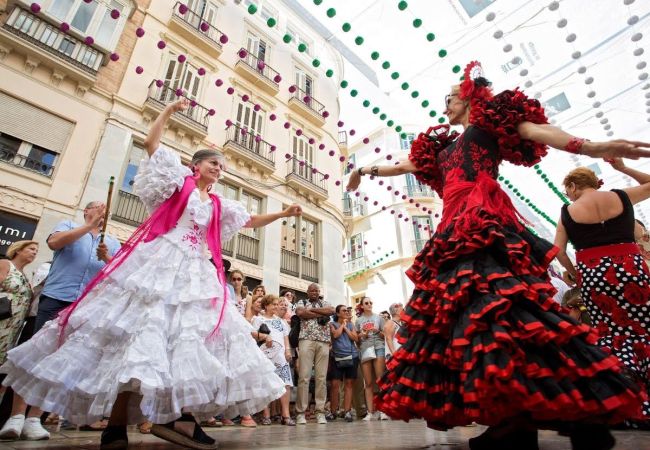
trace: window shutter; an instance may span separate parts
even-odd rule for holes
[[[69,137],[72,133],[75,124],[62,118],[15,98],[0,92],[0,132],[8,134],[22,140],[55,152],[60,153],[65,149]],[[43,132],[44,128],[48,132]]]

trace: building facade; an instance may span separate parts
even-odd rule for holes
[[[387,310],[390,304],[397,302],[407,303],[414,286],[405,273],[412,263],[414,257],[429,239],[438,222],[442,207],[441,201],[429,186],[419,183],[412,174],[403,176],[372,179],[365,175],[358,193],[344,193],[343,202],[347,228],[347,244],[343,255],[347,293],[350,304],[357,304],[365,295],[373,299],[375,312]],[[383,165],[406,159],[416,132],[407,132],[405,139],[390,129],[379,129],[369,135],[370,142],[366,144],[359,142],[350,146],[350,159],[356,167],[370,167],[374,165]],[[382,149],[380,153],[375,152],[375,148]]]
[[[105,200],[110,176],[116,179],[108,232],[124,241],[147,214],[132,188],[134,176],[144,155],[142,145],[149,126],[164,106],[182,95],[192,100],[189,110],[171,117],[161,143],[177,152],[186,164],[197,149],[211,147],[225,152],[228,171],[215,188],[224,197],[242,201],[251,213],[275,212],[292,203],[303,205],[303,217],[277,222],[261,230],[244,230],[223,246],[223,254],[255,284],[263,282],[270,293],[288,287],[304,293],[309,282],[319,282],[328,297],[341,298],[345,295],[339,254],[346,230],[340,201],[341,187],[334,184],[341,170],[341,162],[319,149],[338,149],[338,117],[337,86],[344,65],[335,51],[280,1],[229,2],[219,0],[165,1],[95,0],[43,0],[38,14],[31,10],[28,2],[8,2],[0,31],[0,94],[14,102],[0,116],[0,139],[19,139],[18,150],[0,160],[4,180],[0,189],[0,210],[10,219],[27,219],[34,228],[34,237],[42,243],[58,220],[72,217],[80,221],[84,204],[92,200]],[[316,57],[335,72],[328,77],[310,63]],[[34,165],[34,147],[50,151]],[[77,47],[70,51],[61,42],[72,39]],[[119,19],[106,20],[114,9],[120,9]],[[251,2],[257,6],[257,15],[246,12]],[[24,118],[15,114],[17,103],[22,104]],[[40,27],[51,31],[57,37],[45,37]],[[40,261],[50,258],[42,245]],[[103,27],[114,27],[111,36]],[[288,33],[292,38],[288,44],[283,38]]]

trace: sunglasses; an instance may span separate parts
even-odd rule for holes
[[[367,301],[362,304],[367,305],[371,305],[374,303],[370,301]]]
[[[232,281],[243,281],[243,279],[241,278],[232,278]]]

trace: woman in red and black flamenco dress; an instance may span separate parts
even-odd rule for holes
[[[645,144],[620,141],[597,143],[578,139],[548,124],[541,104],[515,89],[493,96],[477,62],[466,66],[463,84],[453,87],[445,111],[451,125],[463,125],[464,133],[449,132],[448,126],[439,126],[420,134],[413,143],[408,160],[393,166],[362,167],[352,173],[347,190],[357,189],[362,175],[391,176],[413,173],[419,180],[433,187],[444,202],[441,222],[407,273],[416,288],[402,315],[405,325],[397,336],[402,346],[392,357],[385,375],[379,381],[380,391],[376,398],[377,408],[396,419],[424,418],[430,427],[442,430],[475,422],[491,426],[483,435],[469,440],[471,449],[537,449],[537,428],[567,429],[564,424],[577,423],[570,428],[573,449],[611,449],[615,443],[605,424],[639,416],[643,394],[638,387],[621,373],[620,361],[596,345],[598,337],[590,327],[575,323],[552,298],[554,292],[545,270],[558,251],[553,245],[529,232],[520,222],[512,202],[496,181],[499,165],[503,160],[531,167],[547,153],[547,146],[596,157],[622,156],[632,158],[650,156]]]

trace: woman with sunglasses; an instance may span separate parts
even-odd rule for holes
[[[235,269],[230,272],[229,279],[230,282],[233,287],[235,294],[234,302],[238,310],[242,316],[245,316],[246,310],[248,292],[248,288],[244,284],[246,279],[243,273],[239,269]]]
[[[384,320],[379,314],[373,313],[373,301],[368,297],[363,297],[360,302],[361,308],[361,313],[355,322],[355,327],[359,340],[361,366],[364,379],[364,386],[366,403],[368,414],[364,417],[363,421],[380,420],[386,420],[389,418],[382,412],[377,412],[374,404],[373,397],[374,387],[378,378],[382,376],[385,370],[385,346],[383,330],[384,324]]]
[[[348,190],[356,190],[363,175],[382,177],[413,173],[418,180],[433,187],[444,202],[443,215],[434,235],[415,259],[407,274],[416,287],[402,315],[404,325],[398,334],[403,343],[388,363],[388,370],[379,383],[380,391],[376,398],[377,408],[398,419],[424,418],[430,427],[444,429],[475,422],[492,426],[482,436],[470,440],[470,449],[537,449],[537,428],[571,422],[571,438],[574,449],[606,450],[614,447],[614,440],[604,423],[615,423],[640,413],[641,397],[638,386],[622,375],[620,361],[596,346],[592,330],[570,318],[552,298],[553,291],[546,270],[558,249],[526,229],[520,222],[516,209],[497,181],[499,165],[504,161],[527,166],[536,165],[551,147],[595,157],[650,157],[649,144],[625,141],[588,142],[549,125],[539,102],[528,98],[517,89],[494,95],[477,61],[466,66],[462,83],[452,87],[445,110],[450,124],[464,127],[461,135],[444,125],[429,129],[413,142],[408,160],[395,165],[357,168],[350,176]]]

